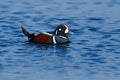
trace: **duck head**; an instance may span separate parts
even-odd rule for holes
[[[59,25],[58,25],[54,32],[54,35],[61,36],[66,36],[70,31],[67,25],[65,24],[61,24]]]

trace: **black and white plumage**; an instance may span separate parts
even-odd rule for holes
[[[71,32],[70,31],[67,25],[65,24],[62,24],[58,25],[56,29],[52,32],[40,33],[36,35],[33,33],[32,34],[27,31],[27,30],[22,27],[21,26],[22,30],[22,33],[23,31],[24,35],[28,37],[28,41],[38,43],[45,43],[52,44],[50,43],[54,44],[65,43],[69,42],[69,38],[68,38],[67,34]]]

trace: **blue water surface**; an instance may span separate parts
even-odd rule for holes
[[[0,0],[0,80],[120,80],[120,0]],[[69,37],[71,42],[68,44],[56,45],[36,44],[27,42],[27,38],[22,34],[20,26],[23,26],[31,32],[39,33],[45,31],[50,31],[55,29],[57,25],[62,23],[66,23],[75,34],[69,35]]]

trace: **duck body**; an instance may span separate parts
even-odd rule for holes
[[[61,24],[58,26],[57,27],[55,30],[56,31],[43,33],[39,33],[36,35],[33,33],[29,33],[24,27],[20,27],[22,28],[22,33],[23,31],[24,35],[28,37],[28,41],[31,42],[37,43],[50,44],[54,44],[65,43],[69,42],[69,39],[67,35],[69,32],[68,26],[65,25],[65,24]]]

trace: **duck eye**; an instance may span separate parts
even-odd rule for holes
[[[59,31],[61,31],[61,28],[59,28]]]

